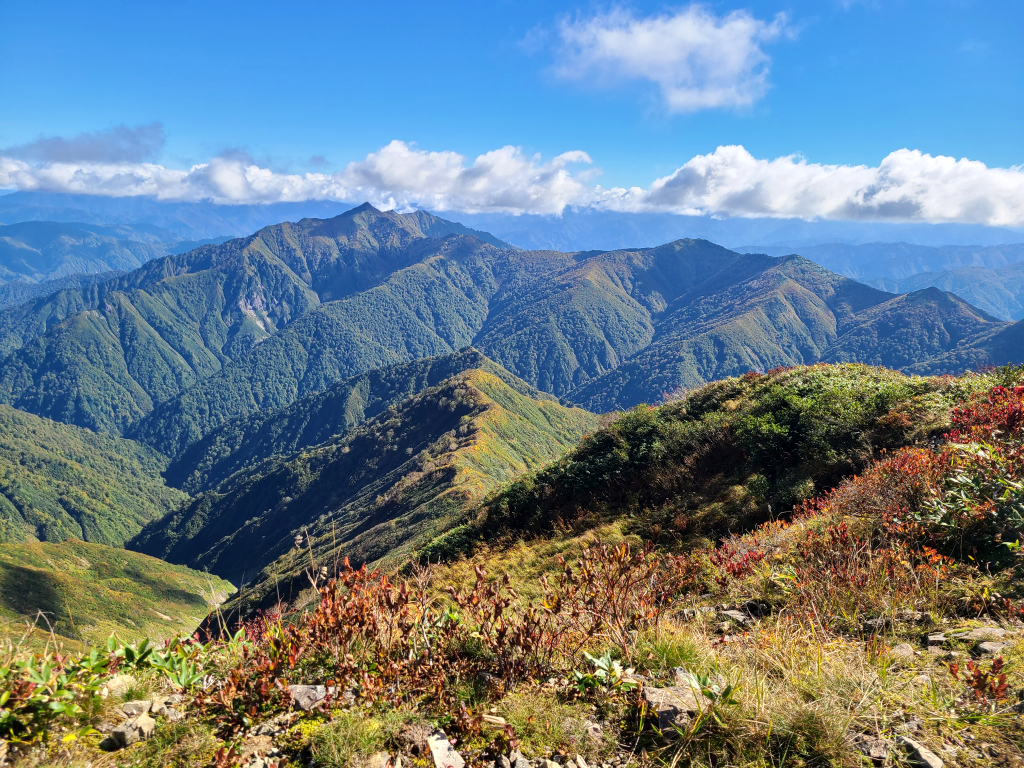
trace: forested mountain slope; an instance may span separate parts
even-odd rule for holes
[[[147,528],[128,545],[133,549],[212,572],[235,581],[258,582],[247,591],[255,601],[272,598],[281,578],[290,593],[292,576],[308,565],[309,552],[295,547],[295,533],[308,533],[318,562],[332,562],[346,555],[356,562],[380,560],[400,561],[462,514],[469,503],[530,468],[539,467],[574,445],[583,434],[597,427],[597,416],[578,409],[568,409],[551,400],[530,398],[487,370],[475,369],[457,375],[378,414],[360,426],[294,456],[274,458],[234,477]]]
[[[119,432],[163,401],[205,378],[320,303],[320,295],[333,299],[371,287],[383,276],[418,256],[407,247],[414,242],[429,242],[420,225],[436,234],[445,231],[445,222],[421,215],[401,216],[364,207],[331,221],[307,220],[268,227],[252,236],[153,261],[136,271],[106,283],[58,293],[0,313],[0,350],[10,352],[0,372],[0,399],[25,410],[94,429]]]
[[[160,517],[187,498],[184,493],[165,486],[160,476],[168,460],[149,448],[134,442],[51,421],[0,405],[0,542],[19,542],[36,540],[61,541],[72,538],[116,546],[133,536],[147,523]]]
[[[320,444],[392,406],[463,371],[479,369],[499,377],[514,390],[535,400],[552,400],[556,398],[531,387],[474,349],[470,348],[461,352],[378,369],[341,381],[322,392],[316,392],[302,397],[287,407],[262,411],[230,420],[191,446],[170,464],[164,475],[169,484],[193,494],[217,486],[235,472],[253,466],[274,455],[285,455]]]

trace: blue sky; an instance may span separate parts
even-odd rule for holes
[[[742,145],[753,158],[768,160],[797,153],[811,163],[877,166],[889,153],[902,148],[972,160],[1005,170],[1023,164],[1024,3],[1005,1],[818,0],[814,2],[707,2],[696,10],[721,27],[735,14],[761,30],[742,44],[756,59],[739,77],[747,95],[721,105],[672,106],[665,83],[680,77],[655,56],[641,61],[622,59],[585,41],[597,26],[605,31],[668,22],[694,10],[690,5],[511,2],[433,3],[6,3],[0,16],[4,31],[0,51],[0,149],[36,167],[49,158],[29,157],[31,145],[41,137],[62,137],[160,123],[165,141],[147,159],[177,170],[224,155],[278,174],[331,174],[397,140],[413,144],[412,150],[460,153],[469,167],[478,154],[511,145],[548,163],[561,153],[581,149],[593,162],[567,166],[582,185],[646,189],[695,157],[712,153],[720,146]],[[719,75],[700,71],[685,84],[699,91],[701,78]],[[721,64],[698,60],[697,69]]]

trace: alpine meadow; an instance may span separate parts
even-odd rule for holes
[[[304,2],[162,6],[111,1],[88,8],[58,0],[0,10],[0,326],[0,768],[1024,768],[1024,147],[1020,137],[1024,10],[1011,2],[688,2],[351,5]]]

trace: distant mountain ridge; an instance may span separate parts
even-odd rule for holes
[[[781,256],[797,253],[835,272],[890,292],[905,293],[930,287],[952,292],[992,315],[1004,320],[1018,320],[1024,317],[1024,253],[1024,243],[983,246],[948,245],[936,247],[899,242],[891,243],[853,244],[839,243],[821,244],[795,248],[788,246],[743,246],[736,249],[741,252]]]
[[[267,227],[252,235],[154,261],[116,280],[44,297],[0,313],[0,350],[9,350],[0,372],[0,402],[59,420],[131,436],[174,458],[231,420],[279,408],[372,370],[456,352],[470,345],[535,388],[598,412],[659,400],[664,394],[742,372],[824,361],[876,361],[907,368],[941,359],[951,373],[962,360],[1016,353],[1004,344],[978,355],[964,351],[1002,329],[1002,322],[954,297],[930,289],[900,298],[841,276],[803,258],[737,253],[703,240],[680,240],[652,248],[570,253],[511,249],[491,244],[431,214],[381,212],[366,203],[330,220],[309,219]]]

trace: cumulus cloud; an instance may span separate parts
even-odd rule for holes
[[[561,40],[557,73],[564,78],[591,82],[600,85],[610,85],[626,81],[645,80],[657,85],[668,112],[679,113],[715,108],[751,106],[767,92],[770,61],[762,46],[785,35],[791,35],[785,14],[779,14],[771,21],[759,20],[746,11],[735,11],[719,17],[705,6],[695,4],[675,12],[639,18],[629,11],[620,8],[588,18],[562,21],[558,30]]]
[[[1,149],[0,156],[36,161],[64,163],[71,162],[120,163],[135,163],[156,159],[163,148],[165,141],[164,131],[161,122],[147,125],[132,127],[120,125],[108,130],[80,134],[71,138],[55,137],[42,137],[33,142]]]
[[[427,152],[401,141],[396,141],[333,174],[309,173],[303,175],[278,173],[260,166],[241,153],[226,154],[183,171],[149,163],[87,162],[59,161],[33,164],[18,157],[0,157],[0,187],[120,196],[148,196],[163,200],[209,200],[219,203],[254,203],[318,199],[367,200],[385,208],[422,206],[445,210],[559,213],[568,205],[589,204],[592,190],[566,167],[578,163],[591,164],[591,158],[583,151],[565,152],[548,162],[524,154],[520,148],[508,146],[482,154],[469,165],[466,157],[453,151]]]
[[[207,200],[227,204],[275,202],[320,199],[359,202],[366,200],[381,208],[406,210],[417,207],[446,211],[559,214],[568,206],[632,212],[664,212],[720,216],[924,222],[957,222],[1024,228],[1024,167],[991,168],[978,161],[931,155],[905,148],[891,153],[877,166],[817,164],[795,155],[771,159],[756,158],[741,146],[720,146],[713,153],[695,156],[672,173],[644,187],[608,188],[593,184],[592,158],[583,151],[569,151],[547,161],[508,145],[472,159],[451,151],[425,151],[402,141],[395,141],[334,173],[285,174],[261,166],[243,153],[227,154],[182,170],[144,162],[32,162],[16,157],[0,156],[0,187],[118,196],[144,196],[173,201]]]
[[[755,158],[741,146],[723,146],[711,154],[696,156],[670,175],[655,181],[648,190],[632,190],[614,203],[623,208],[750,217],[772,217],[980,223],[997,226],[1024,226],[1024,167],[991,168],[978,161],[926,154],[916,150],[902,149],[888,154],[877,167],[815,164],[793,155],[770,160]]]

